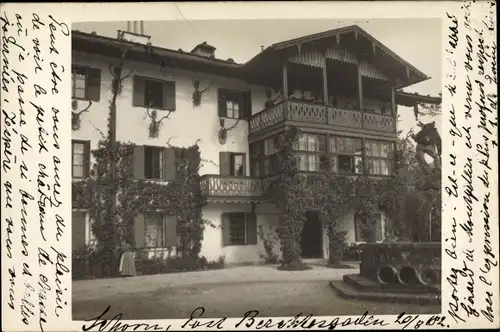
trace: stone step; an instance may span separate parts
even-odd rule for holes
[[[440,293],[440,286],[436,287],[432,287],[421,285],[414,285],[410,286],[400,285],[381,285],[380,283],[359,275],[360,274],[347,274],[343,276],[343,281],[355,288],[359,290],[373,292],[390,292],[401,293],[424,294],[433,294]]]
[[[367,291],[358,289],[343,281],[331,281],[330,284],[331,288],[344,298],[349,299],[357,299],[361,300],[403,303],[428,304],[439,305],[441,301],[441,296],[438,294],[422,294],[395,292]]]

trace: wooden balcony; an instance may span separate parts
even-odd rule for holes
[[[209,203],[260,203],[266,201],[263,194],[262,180],[258,178],[239,176],[203,175],[200,180],[201,192],[201,196]]]
[[[393,116],[336,108],[319,104],[314,104],[297,101],[285,101],[271,108],[262,111],[252,116],[249,122],[249,135],[252,136],[265,130],[281,126],[290,125],[294,125],[312,127],[325,130],[337,130],[345,128],[346,130],[374,135],[391,136],[396,135],[396,130],[395,121]]]

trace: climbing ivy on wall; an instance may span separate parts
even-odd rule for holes
[[[276,200],[281,211],[280,239],[282,252],[283,269],[306,269],[301,260],[300,241],[307,210],[317,211],[327,231],[329,242],[329,264],[334,264],[341,259],[345,240],[345,232],[338,231],[339,219],[350,210],[354,210],[359,221],[358,228],[363,238],[368,242],[373,242],[375,238],[375,221],[374,214],[379,209],[384,209],[387,222],[390,226],[388,232],[399,237],[404,237],[403,231],[405,227],[403,220],[404,194],[407,189],[406,183],[398,175],[397,170],[394,176],[379,178],[364,176],[347,177],[337,175],[330,171],[329,160],[325,161],[324,171],[306,174],[299,171],[293,149],[293,145],[302,133],[296,128],[291,128],[281,136],[279,157],[281,166],[280,171],[268,189],[268,194]]]
[[[201,164],[200,151],[197,144],[186,148],[175,147],[176,155],[177,176],[176,180],[166,185],[144,180],[134,179],[133,162],[134,144],[118,142],[113,150],[106,141],[101,141],[98,148],[92,152],[95,162],[91,171],[90,178],[73,184],[73,207],[87,209],[93,221],[92,230],[97,240],[97,251],[104,262],[115,264],[120,253],[120,249],[125,242],[134,243],[133,228],[135,216],[146,213],[160,211],[166,214],[177,216],[177,230],[180,240],[178,251],[183,256],[199,256],[204,229],[210,223],[202,218],[199,168]],[[107,167],[110,158],[115,158],[117,162],[117,176],[115,181],[111,181]],[[115,209],[111,208],[109,202],[109,188],[114,185],[117,193],[117,205]]]

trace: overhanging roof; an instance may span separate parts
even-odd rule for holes
[[[259,66],[263,66],[279,57],[279,53],[306,43],[312,43],[335,38],[343,39],[342,36],[350,35],[354,35],[357,41],[353,44],[359,44],[361,39],[370,43],[373,49],[382,53],[381,57],[383,56],[391,62],[393,66],[403,68],[408,72],[407,78],[403,73],[399,78],[404,82],[397,87],[403,88],[431,78],[398,55],[360,27],[356,25],[350,26],[334,29],[289,40],[273,44],[247,62],[244,66],[254,69]],[[355,49],[358,48],[354,45],[351,47]],[[374,54],[378,52],[373,51]]]
[[[420,104],[432,104],[437,105],[441,104],[442,100],[441,96],[438,97],[426,96],[415,93],[411,93],[400,91],[396,91],[396,103],[399,105],[411,107]]]

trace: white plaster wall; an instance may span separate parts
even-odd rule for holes
[[[207,227],[204,233],[204,238],[202,244],[201,255],[206,257],[209,261],[219,259],[220,256],[224,256],[226,263],[245,263],[262,261],[260,256],[263,252],[263,244],[259,236],[257,245],[222,246],[222,240],[221,219],[222,213],[233,212],[251,212],[251,208],[250,204],[211,204],[204,207],[202,211],[204,219],[208,220],[216,227]],[[278,221],[278,214],[274,211],[272,207],[267,208],[264,206],[256,209],[257,219],[257,225],[263,224],[265,228],[276,228]]]
[[[248,153],[248,121],[240,120],[237,126],[228,133],[226,145],[221,145],[218,141],[218,132],[220,128],[218,113],[217,96],[217,89],[221,88],[244,91],[252,90],[252,115],[264,109],[265,97],[265,87],[250,85],[240,80],[168,68],[162,70],[161,66],[134,62],[125,62],[124,74],[134,67],[134,74],[154,78],[176,81],[176,111],[171,113],[169,119],[163,121],[158,138],[149,138],[148,131],[150,120],[146,114],[146,108],[132,106],[133,79],[132,75],[123,82],[122,94],[117,101],[117,140],[128,141],[140,145],[164,146],[170,137],[170,144],[175,146],[186,147],[194,144],[196,140],[201,139],[199,143],[202,158],[214,162],[203,164],[199,174],[219,174],[219,151]],[[110,88],[112,79],[108,67],[115,60],[105,57],[77,52],[73,52],[73,64],[86,66],[101,69],[101,94],[99,102],[94,102],[89,112],[82,114],[80,130],[72,132],[72,139],[91,140],[91,149],[95,149],[101,136],[99,130],[106,134],[111,94]],[[201,105],[195,109],[192,104],[193,79],[200,79],[200,89],[204,88],[211,82],[213,87],[203,94]],[[225,127],[231,127],[236,120],[230,119],[225,119]],[[158,111],[158,117],[165,115],[164,111]],[[79,101],[79,105],[84,106],[88,103],[84,101]],[[247,173],[249,168],[247,164]]]

